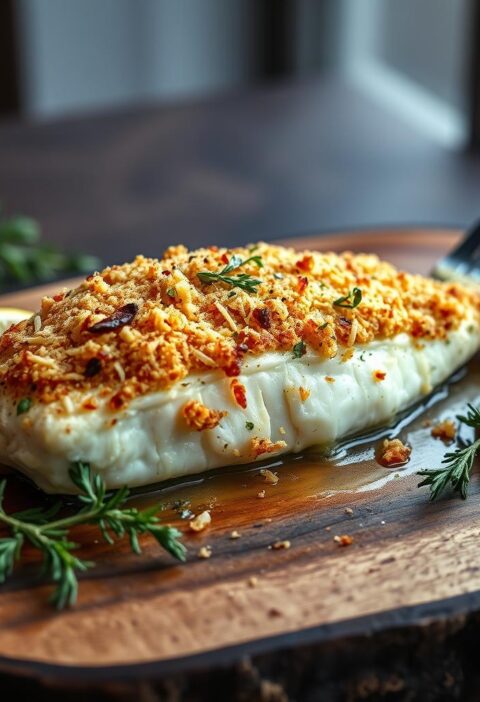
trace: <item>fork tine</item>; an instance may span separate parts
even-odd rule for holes
[[[432,276],[445,280],[463,277],[474,279],[477,283],[480,277],[480,220],[478,220],[468,229],[464,238],[458,246],[437,263],[432,272]]]
[[[467,230],[464,238],[461,242],[448,256],[463,260],[468,259],[475,250],[480,247],[480,220],[479,220]]]

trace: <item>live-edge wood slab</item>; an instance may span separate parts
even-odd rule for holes
[[[133,556],[125,545],[112,547],[100,541],[93,529],[79,529],[74,536],[82,543],[81,556],[94,558],[98,566],[82,577],[78,604],[74,609],[57,614],[45,603],[51,588],[34,577],[34,564],[26,563],[0,590],[0,667],[7,671],[81,679],[112,678],[149,672],[165,673],[234,660],[250,653],[266,652],[359,633],[372,633],[391,627],[450,617],[480,608],[480,484],[475,476],[468,501],[445,499],[429,504],[426,491],[417,489],[416,467],[438,464],[446,447],[431,438],[420,416],[401,429],[414,441],[411,466],[392,480],[372,459],[372,447],[351,449],[357,458],[348,466],[349,454],[327,466],[315,458],[288,461],[278,468],[280,480],[276,486],[265,485],[256,467],[200,476],[137,500],[147,503],[155,499],[165,504],[164,518],[184,529],[189,555],[186,565],[178,565],[146,538],[142,557]],[[410,271],[427,272],[435,260],[456,243],[458,231],[407,229],[317,236],[291,240],[295,246],[334,250],[373,251]],[[467,399],[475,399],[476,385],[464,377],[427,410],[432,419]],[[212,508],[212,526],[200,535],[188,534],[188,522],[179,518],[178,501],[189,500],[191,509]],[[42,498],[31,487],[11,475],[7,495],[7,508]],[[40,295],[52,290],[52,286],[0,297],[0,304],[36,308]],[[351,546],[339,547],[333,537],[346,533],[354,538]],[[197,554],[202,545],[212,546],[211,559],[200,559]],[[290,549],[270,549],[275,542],[289,540]],[[231,539],[232,530],[240,532],[240,539]],[[265,487],[265,499],[256,496]]]

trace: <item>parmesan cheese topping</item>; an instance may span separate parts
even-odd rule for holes
[[[87,278],[79,287],[42,300],[40,313],[10,328],[0,339],[0,380],[13,397],[27,396],[46,404],[78,391],[85,395],[84,409],[96,410],[98,397],[108,401],[111,413],[124,409],[135,397],[169,388],[193,372],[222,371],[228,378],[238,376],[246,359],[266,352],[293,351],[298,358],[307,348],[325,360],[338,356],[348,364],[352,347],[406,333],[419,345],[428,340],[443,340],[467,318],[478,324],[480,306],[478,293],[457,283],[443,283],[397,271],[392,265],[379,261],[375,255],[338,254],[288,249],[261,243],[254,247],[228,250],[211,247],[189,252],[184,246],[170,247],[161,260],[137,257],[133,263],[110,267]],[[228,273],[234,278],[241,273],[257,281],[249,290],[221,281],[205,282],[205,273],[220,273],[232,260],[255,258]],[[232,391],[241,405],[241,387],[232,382]],[[300,390],[304,402],[308,396]]]

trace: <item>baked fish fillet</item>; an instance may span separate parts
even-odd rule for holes
[[[110,488],[143,485],[223,466],[248,462],[314,445],[327,445],[344,436],[384,423],[437,386],[476,352],[480,344],[480,299],[477,292],[458,283],[442,283],[401,272],[373,255],[336,254],[294,250],[263,244],[247,249],[201,249],[190,252],[182,246],[169,248],[161,260],[137,257],[133,263],[111,267],[89,277],[77,288],[43,299],[39,313],[7,330],[0,339],[0,460],[21,470],[47,492],[76,492],[67,473],[73,461],[86,461],[101,474]]]

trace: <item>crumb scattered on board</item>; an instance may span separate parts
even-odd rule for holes
[[[240,538],[241,536],[241,535],[237,530],[233,530],[230,534],[230,539],[235,540]]]
[[[280,540],[272,544],[271,548],[274,550],[280,550],[284,549],[285,550],[290,549],[292,543],[288,540]]]
[[[212,553],[212,549],[211,546],[203,546],[199,549],[198,553],[198,557],[203,559],[207,559],[211,557]]]
[[[403,443],[400,439],[396,438],[391,440],[387,439],[384,440],[379,455],[379,462],[383,465],[389,467],[402,465],[408,462],[412,451],[411,447]]]
[[[197,532],[203,531],[207,527],[211,524],[211,516],[209,511],[205,510],[200,514],[192,520],[190,521],[189,526],[192,531]]]
[[[446,419],[433,425],[431,432],[431,437],[438,438],[447,443],[455,440],[457,428],[455,422],[451,419]]]
[[[339,546],[344,547],[351,545],[353,542],[353,537],[347,534],[343,534],[345,535],[335,535],[333,540],[334,540]]]
[[[272,485],[276,485],[279,481],[279,477],[277,473],[275,473],[268,469],[263,469],[259,471],[261,472],[260,473],[264,478],[265,482]]]
[[[264,489],[257,493],[257,497],[261,499],[265,498],[266,492]]]

